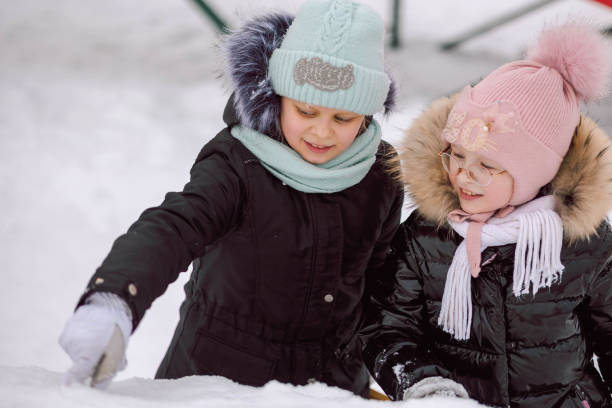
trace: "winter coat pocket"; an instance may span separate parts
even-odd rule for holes
[[[217,375],[223,376],[240,383],[247,385],[258,386],[262,386],[272,378],[276,362],[250,353],[235,347],[227,344],[220,339],[215,338],[206,333],[200,333],[200,337],[195,345],[192,357],[202,374]]]

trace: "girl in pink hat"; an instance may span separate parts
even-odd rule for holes
[[[580,114],[579,104],[603,95],[609,73],[609,47],[594,29],[574,23],[544,31],[525,59],[501,66],[473,87],[467,87],[457,95],[434,102],[406,133],[401,156],[404,183],[417,208],[398,230],[383,273],[373,277],[368,317],[363,329],[364,357],[372,375],[391,399],[398,400],[436,395],[472,398],[488,405],[510,407],[609,407],[612,382],[612,233],[606,217],[612,206],[612,152],[609,139],[594,121]]]

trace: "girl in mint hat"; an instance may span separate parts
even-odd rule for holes
[[[146,210],[124,235],[120,236],[89,282],[59,340],[75,364],[66,373],[66,382],[89,381],[103,388],[125,364],[124,352],[130,336],[152,303],[180,273],[194,264],[175,334],[155,378],[175,378],[192,375],[221,375],[243,384],[259,386],[270,380],[299,384],[320,381],[366,396],[369,377],[353,337],[362,315],[362,300],[367,276],[375,274],[382,265],[389,243],[399,223],[404,191],[389,175],[386,163],[395,151],[381,139],[380,127],[372,115],[393,106],[394,88],[383,66],[383,23],[375,11],[351,1],[312,0],[305,2],[295,17],[273,13],[253,20],[228,36],[224,44],[227,72],[234,89],[224,113],[225,128],[203,147],[191,171],[191,177],[182,192],[169,192],[160,206]]]

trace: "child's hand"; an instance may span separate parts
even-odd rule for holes
[[[418,398],[435,397],[446,397],[469,398],[469,396],[465,388],[460,384],[450,379],[437,376],[435,377],[428,377],[418,382],[407,389],[404,394],[403,400]]]
[[[87,379],[91,378],[89,384],[93,387],[104,389],[108,386],[117,372],[125,368],[127,364],[125,352],[132,328],[131,315],[129,308],[122,299],[111,293],[95,293],[88,299],[86,304],[78,308],[74,314],[67,322],[59,338],[59,343],[72,360],[73,364],[65,374],[64,383],[68,385],[74,382],[84,383]]]

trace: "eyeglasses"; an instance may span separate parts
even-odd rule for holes
[[[483,187],[488,186],[491,182],[493,177],[498,174],[505,172],[505,170],[496,169],[492,168],[488,168],[480,164],[474,164],[466,168],[464,160],[460,159],[445,151],[439,153],[444,168],[450,175],[458,174],[461,169],[465,169],[470,179],[477,184]]]

